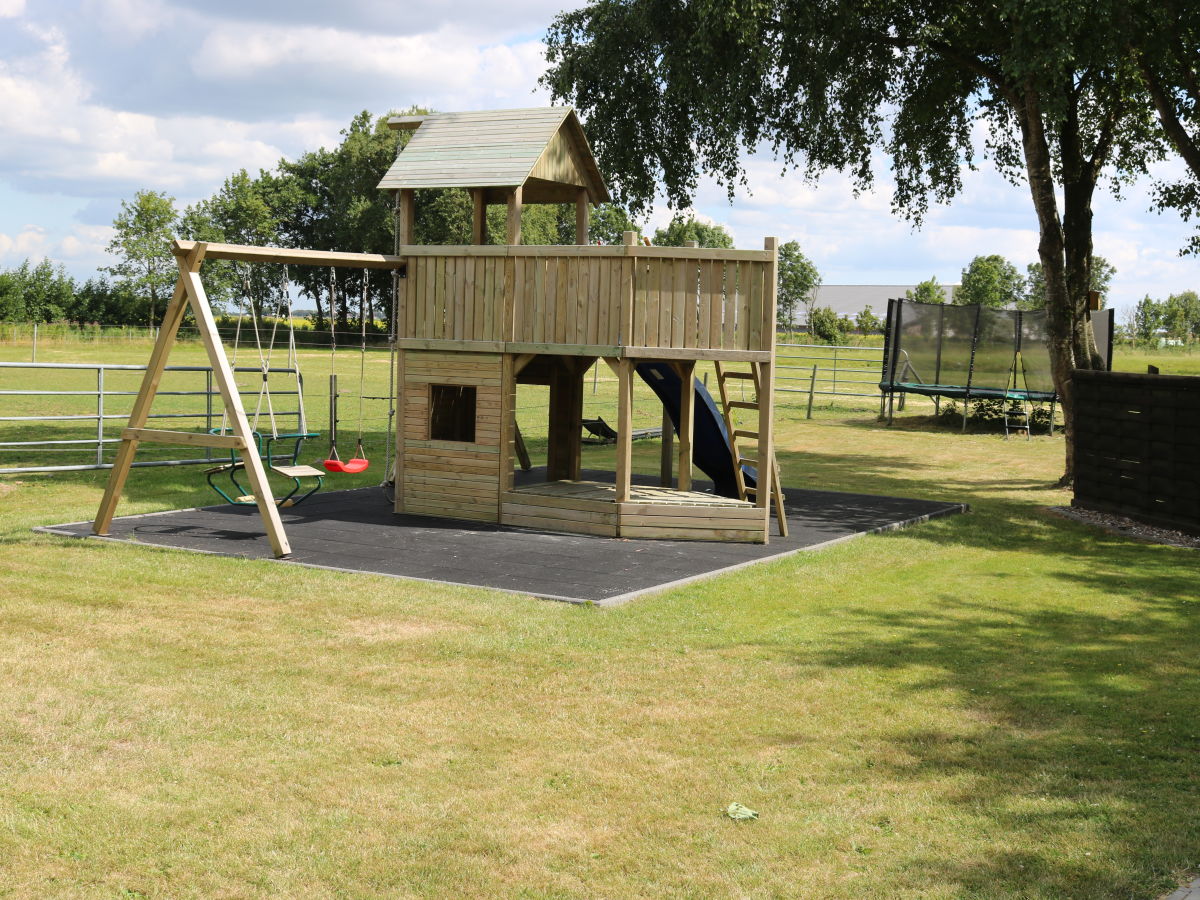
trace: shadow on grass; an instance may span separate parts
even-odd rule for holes
[[[1195,648],[1200,645],[1200,601],[1139,597],[1115,573],[1092,584],[1126,600],[1099,610],[989,603],[943,593],[918,611],[856,607],[842,611],[841,627],[814,653],[795,656],[799,664],[869,671],[892,691],[920,694],[953,691],[965,715],[953,733],[927,728],[898,728],[884,739],[895,749],[889,775],[925,790],[932,781],[943,786],[944,800],[980,814],[1003,830],[1028,837],[1038,848],[998,852],[983,859],[951,858],[931,847],[915,865],[934,868],[963,886],[965,896],[1152,897],[1171,885],[1170,872],[1193,866],[1200,827],[1194,813],[1200,794],[1200,730],[1194,718],[1200,699],[1200,675],[1195,666]],[[1183,583],[1164,567],[1144,574],[1170,588]],[[1072,851],[1073,835],[1087,840],[1089,854]],[[908,678],[896,678],[896,670],[908,670]]]

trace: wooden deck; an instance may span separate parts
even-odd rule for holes
[[[696,491],[680,491],[668,488],[631,485],[629,504],[665,504],[714,508],[753,508],[753,503]],[[616,502],[615,485],[591,481],[574,481],[564,480],[517,488],[512,493],[536,495],[540,497],[567,498],[612,503]]]
[[[563,480],[522,487],[501,494],[501,524],[545,530],[622,537],[749,542],[764,542],[767,537],[768,521],[767,510],[749,502],[693,491],[679,491],[661,487],[632,485],[628,501],[617,502],[615,485],[600,482]]]

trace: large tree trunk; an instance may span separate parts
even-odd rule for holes
[[[1096,346],[1087,298],[1091,287],[1091,263],[1093,250],[1091,201],[1094,194],[1097,172],[1091,160],[1085,158],[1081,145],[1076,111],[1073,106],[1067,120],[1062,125],[1059,141],[1064,197],[1063,223],[1066,287],[1071,317],[1075,368],[1100,369],[1105,366]]]
[[[1039,225],[1039,255],[1045,280],[1048,340],[1053,380],[1064,415],[1065,471],[1058,485],[1067,487],[1073,483],[1073,455],[1074,435],[1072,419],[1073,395],[1070,377],[1075,365],[1075,327],[1072,303],[1068,292],[1063,228],[1058,212],[1052,163],[1037,92],[1027,86],[1021,93],[1015,112],[1020,125],[1028,180]]]

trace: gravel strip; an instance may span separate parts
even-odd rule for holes
[[[1193,549],[1200,549],[1200,535],[1196,535],[1142,523],[1125,516],[1073,507],[1050,507],[1051,512],[1064,517],[1100,528],[1111,533],[1148,542]]]

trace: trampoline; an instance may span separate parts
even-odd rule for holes
[[[889,425],[893,419],[897,394],[902,410],[907,393],[932,397],[939,412],[941,397],[963,401],[963,430],[967,423],[971,400],[1000,400],[1004,405],[1006,436],[1014,414],[1028,436],[1031,405],[1050,403],[1049,430],[1053,435],[1056,394],[1052,380],[1045,311],[1008,310],[969,305],[928,304],[893,298],[888,306],[881,382],[881,417],[886,412]],[[1112,311],[1104,311],[1097,319],[1110,319]]]

